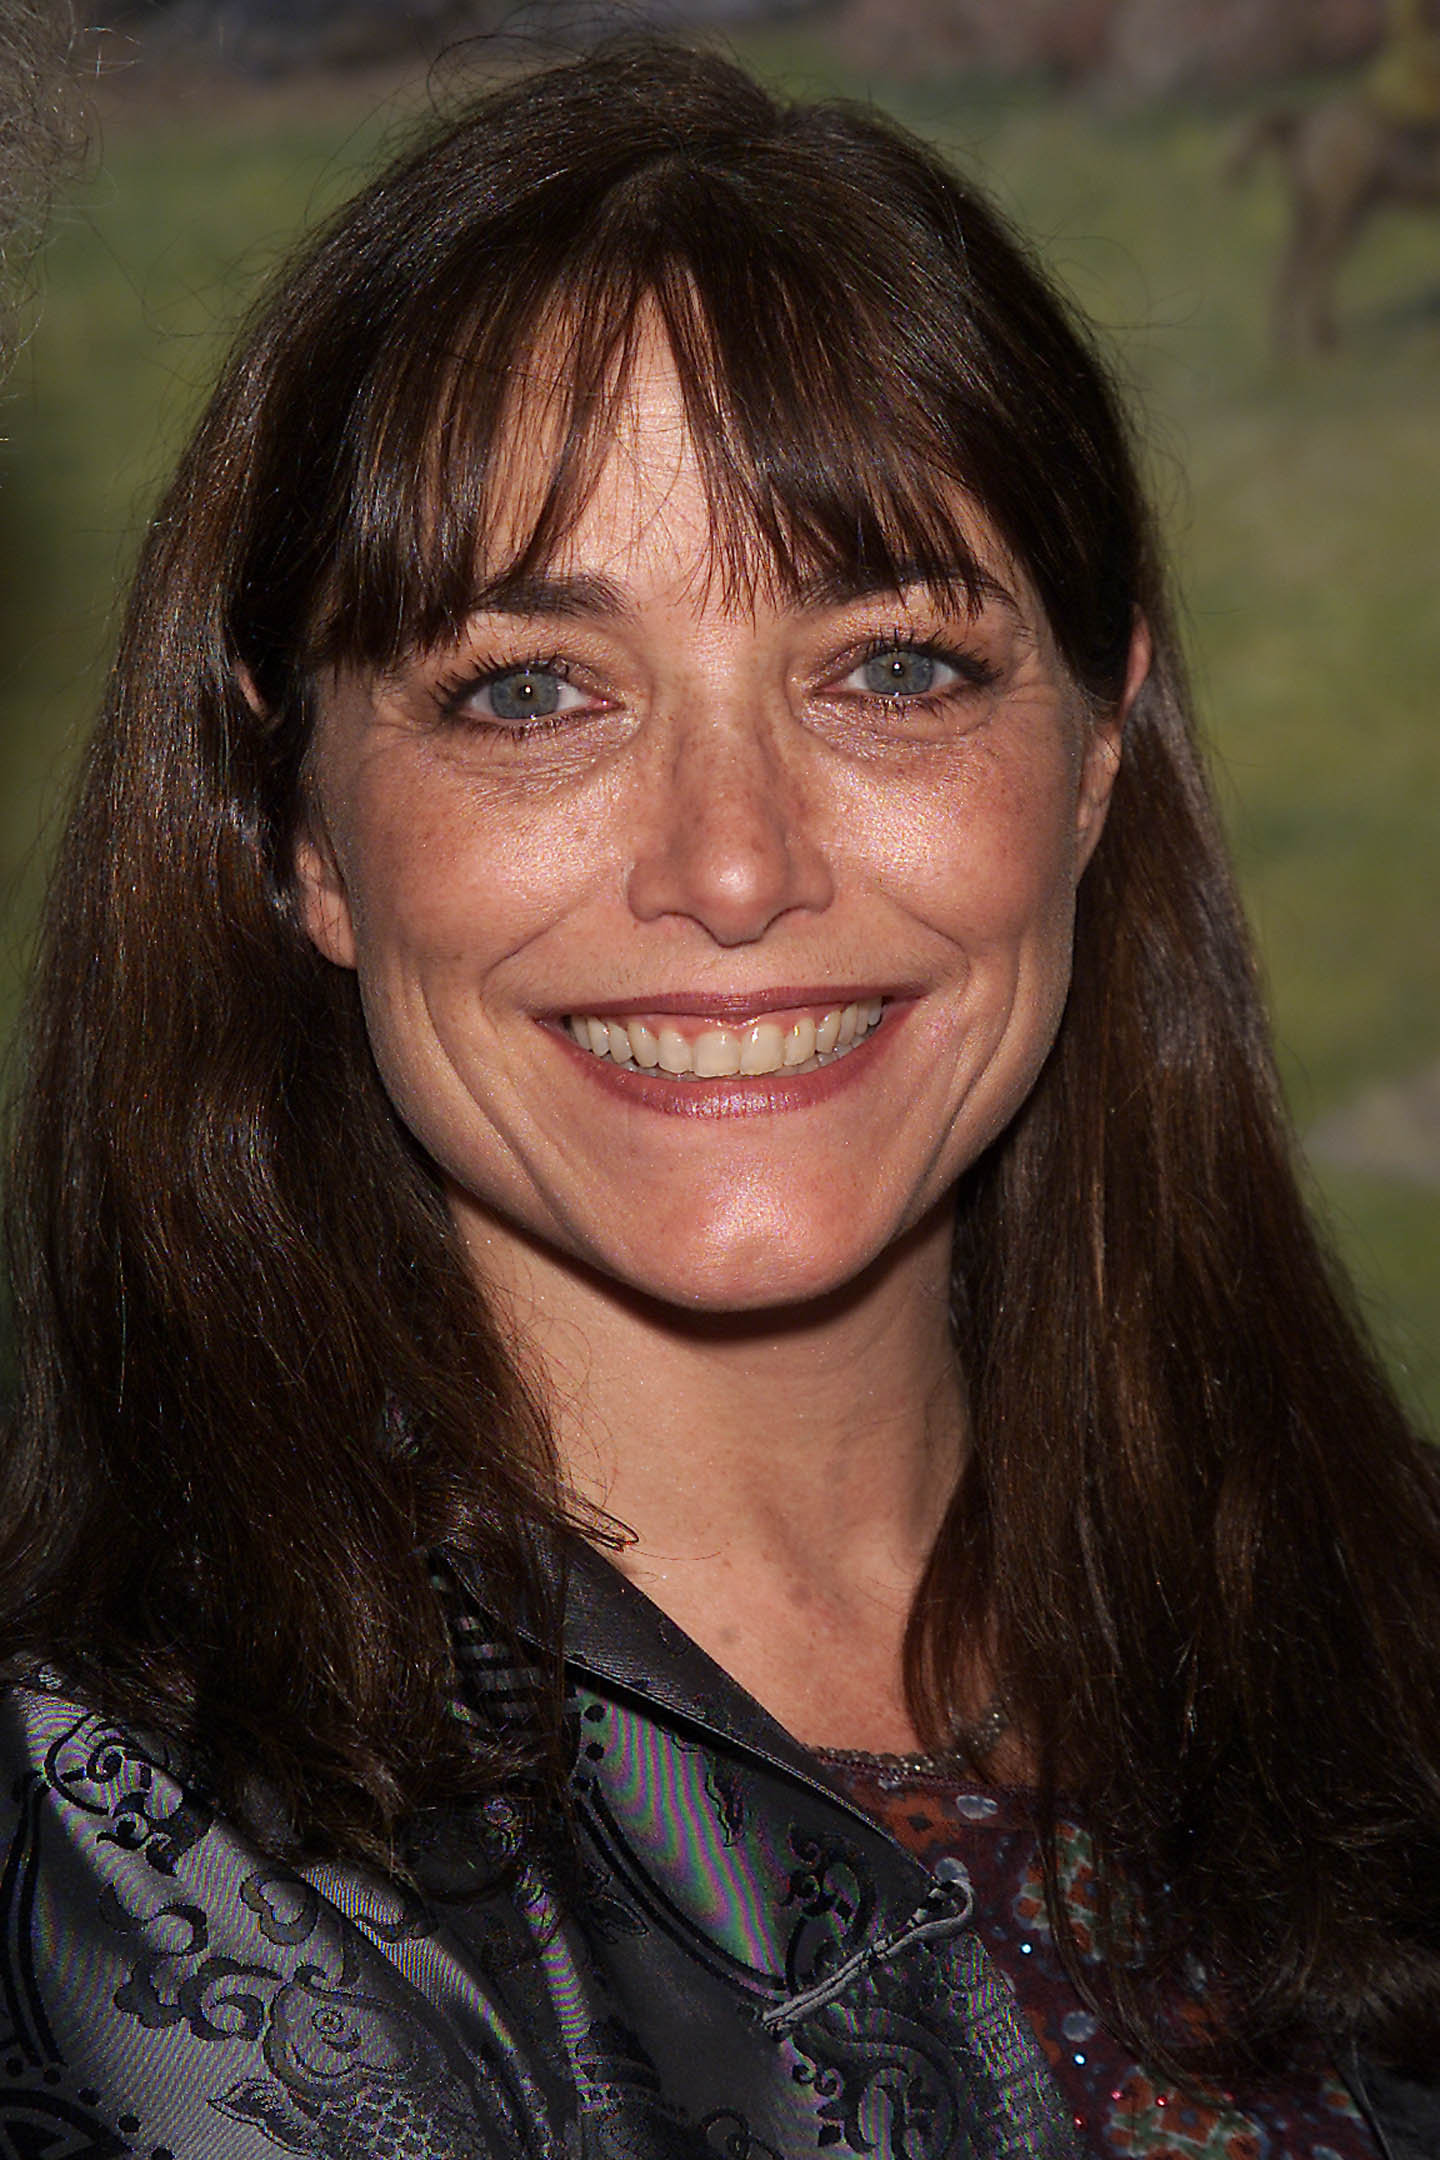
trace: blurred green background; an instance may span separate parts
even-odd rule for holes
[[[1435,725],[1440,648],[1440,214],[1389,213],[1359,247],[1342,280],[1343,345],[1326,359],[1281,366],[1267,355],[1265,294],[1285,215],[1278,170],[1231,189],[1220,177],[1236,112],[1173,106],[1120,115],[1028,88],[933,78],[922,90],[846,75],[816,38],[770,31],[731,40],[766,73],[790,85],[875,96],[980,173],[1107,334],[1137,395],[1183,590],[1201,703],[1273,999],[1285,1077],[1299,1127],[1308,1132],[1386,1083],[1407,1086],[1440,1060],[1440,728]],[[144,518],[231,329],[266,270],[428,106],[424,84],[385,93],[374,79],[221,89],[202,80],[102,86],[90,178],[64,203],[44,260],[39,321],[0,404],[0,870],[0,1043],[10,1038],[31,927],[75,744],[97,699],[120,591]],[[1440,1431],[1440,1145],[1408,1150],[1402,1134],[1386,1172],[1315,1160],[1316,1189],[1403,1388],[1433,1431]]]

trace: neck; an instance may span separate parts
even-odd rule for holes
[[[542,1250],[507,1268],[500,1294],[551,1410],[562,1468],[576,1500],[613,1518],[628,1534],[615,1562],[786,1725],[810,1743],[898,1749],[915,1744],[901,1680],[902,1637],[915,1590],[963,1459],[963,1418],[948,1321],[949,1211],[924,1223],[845,1291],[784,1312],[697,1316],[635,1296]]]

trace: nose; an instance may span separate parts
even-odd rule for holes
[[[833,896],[832,874],[798,781],[761,724],[749,715],[711,712],[696,714],[667,734],[662,772],[649,774],[643,836],[628,875],[630,911],[643,923],[674,914],[698,923],[718,945],[729,947],[755,942],[788,910],[824,910]]]

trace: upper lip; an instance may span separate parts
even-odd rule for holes
[[[872,985],[828,985],[821,987],[781,986],[742,994],[690,991],[655,994],[642,993],[625,999],[587,1000],[567,1005],[561,1011],[603,1019],[644,1014],[669,1015],[710,1019],[721,1025],[738,1023],[775,1011],[810,1008],[830,1009],[875,998],[893,999],[897,992]]]

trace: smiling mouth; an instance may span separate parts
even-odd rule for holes
[[[886,1000],[878,997],[778,1020],[764,1016],[737,1026],[709,1027],[689,1031],[668,1020],[653,1026],[641,1018],[566,1015],[565,1026],[574,1041],[598,1059],[681,1081],[783,1074],[798,1077],[841,1059],[867,1037],[881,1019]]]

